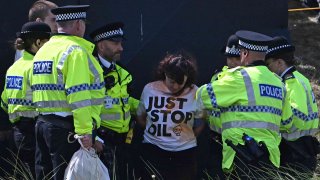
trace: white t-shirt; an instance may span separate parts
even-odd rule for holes
[[[182,94],[178,96],[173,96],[162,81],[156,81],[150,83],[145,86],[141,96],[141,100],[137,112],[138,116],[147,112],[147,119],[146,128],[144,132],[144,143],[150,143],[168,151],[182,151],[196,146],[196,138],[192,129],[194,122],[194,114],[196,110],[196,102],[195,98],[196,94],[197,86],[193,84],[192,88],[186,88]]]

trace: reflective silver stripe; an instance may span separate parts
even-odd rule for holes
[[[240,71],[244,79],[244,81],[246,88],[248,100],[248,104],[249,106],[253,106],[256,105],[256,101],[253,87],[250,76],[249,75],[245,69],[243,69]]]
[[[87,56],[89,64],[89,68],[90,70],[93,74],[95,78],[95,82],[93,83],[101,83],[100,77],[99,74],[92,61],[90,58],[89,54],[87,52]]]
[[[24,117],[33,118],[39,115],[39,113],[35,111],[21,111],[23,112],[19,112],[9,113],[9,119],[15,119],[19,117]]]
[[[221,134],[222,130],[222,129],[214,125],[210,125],[210,129],[213,131],[217,132],[217,133]]]
[[[97,98],[95,99],[91,99],[91,104],[94,105],[103,105],[104,103],[104,98]]]
[[[292,132],[298,131],[298,128],[294,125],[293,124],[289,131]]]
[[[73,50],[78,49],[83,49],[79,46],[74,45],[70,47],[69,48],[69,49],[62,54],[62,56],[58,62],[57,66],[56,69],[57,67],[58,78],[57,83],[61,85],[64,84],[63,81],[63,77],[62,70],[64,63],[66,59]]]
[[[73,110],[76,109],[80,108],[85,107],[93,105],[91,104],[91,100],[84,100],[80,101],[74,102],[70,104],[72,110],[73,108]]]
[[[306,130],[296,131],[292,133],[281,133],[281,135],[284,139],[289,140],[297,139],[303,136],[310,136],[308,135],[312,136],[319,132],[319,129],[317,128],[313,129]]]
[[[102,98],[100,98],[96,99],[86,100],[75,102],[69,105],[66,101],[40,101],[35,103],[35,106],[39,108],[68,108],[75,109],[92,105],[102,105],[104,101]]]
[[[28,82],[28,85],[26,87],[26,94],[25,99],[29,99],[32,100],[32,90],[30,85],[29,84]],[[27,81],[29,82],[29,80]]]
[[[65,61],[69,54],[71,54],[73,50],[78,49],[80,49],[86,52],[89,66],[90,71],[92,72],[95,78],[93,85],[90,84],[90,86],[96,86],[96,84],[100,84],[102,83],[99,74],[92,61],[89,54],[86,50],[79,46],[74,45],[70,47],[69,48],[69,49],[63,53],[63,54],[59,61],[57,66],[58,78],[58,84],[62,85],[63,83],[63,78],[62,69]]]
[[[312,107],[310,101],[311,103],[310,98],[308,91],[308,90],[305,83],[304,82],[304,81],[297,77],[296,78],[302,85],[304,89],[306,94],[307,100],[308,113],[309,115],[313,113]]]
[[[283,107],[285,105],[287,92],[285,84],[283,84],[283,92],[282,103]]]
[[[115,113],[113,114],[107,113],[103,114],[101,114],[100,117],[102,121],[117,120],[122,120],[120,119],[121,117],[121,113]],[[130,112],[126,112],[125,115],[124,119],[126,119],[130,117]]]
[[[38,114],[43,115],[55,115],[63,117],[71,116],[74,114],[71,112],[42,112]]]
[[[222,129],[223,131],[227,129],[234,128],[261,128],[271,130],[277,132],[279,132],[279,126],[275,124],[269,122],[255,121],[233,121],[231,122],[226,122],[222,124]]]
[[[34,103],[36,107],[41,108],[58,108],[56,107],[63,108],[70,108],[69,104],[64,100],[59,101],[59,100],[55,101],[42,101],[36,102]]]

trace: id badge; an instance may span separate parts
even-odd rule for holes
[[[106,96],[105,99],[105,108],[112,108],[112,101],[114,99],[109,96]]]

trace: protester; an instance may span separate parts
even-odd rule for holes
[[[201,127],[194,127],[198,123],[195,120],[196,106],[195,95],[198,86],[194,85],[197,71],[195,59],[186,52],[172,54],[167,54],[163,60],[159,64],[157,71],[156,81],[150,83],[145,86],[142,94],[139,107],[137,111],[137,119],[139,124],[145,128],[142,149],[142,157],[146,167],[144,178],[149,179],[153,176],[160,179],[195,179],[196,171],[196,158],[195,154],[197,144],[195,135]]]

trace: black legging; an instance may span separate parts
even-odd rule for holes
[[[143,179],[147,179],[170,180],[192,180],[196,179],[196,154],[195,156],[196,147],[185,150],[176,152],[166,151],[154,145],[145,142],[142,146],[142,154],[141,158],[144,170]]]

